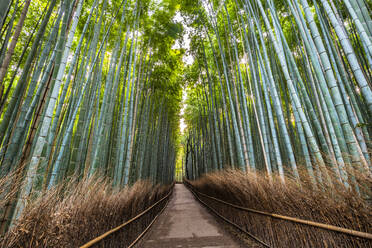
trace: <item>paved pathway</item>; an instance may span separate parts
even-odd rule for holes
[[[208,213],[206,209],[199,204],[194,198],[190,191],[182,184],[176,184],[174,190],[173,195],[167,207],[162,214],[156,221],[144,238],[138,247],[151,248],[157,247],[158,248],[197,248],[201,247],[208,248],[216,248],[220,247],[231,248],[241,247],[238,243],[231,238],[228,233],[221,228],[212,215]]]

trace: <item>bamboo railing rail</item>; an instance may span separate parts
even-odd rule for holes
[[[192,190],[192,186],[190,185],[189,189],[198,201],[203,204],[203,205],[209,209],[217,216],[226,222],[230,224],[253,239],[257,242],[264,246],[265,247],[270,248],[272,247],[261,240],[257,237],[247,231],[235,223],[231,221],[217,212],[214,208],[211,207],[206,203],[198,197],[197,193]]]
[[[151,222],[139,236],[127,247],[130,248],[134,247],[134,246],[146,233],[152,225],[156,220],[162,213],[167,206],[169,202],[168,200],[165,205],[159,212]]]
[[[142,212],[124,223],[116,227],[97,237],[88,242],[80,247],[81,248],[87,248],[91,247],[97,243],[101,241],[108,236],[118,231],[126,226],[132,222],[138,219],[142,216],[144,215],[156,206],[165,200],[169,198],[173,191],[173,185],[172,188],[167,195],[162,198]],[[132,247],[145,233],[154,222],[155,220],[164,209],[165,207],[157,214],[157,215],[154,219],[149,225],[132,243],[129,247]]]
[[[198,194],[208,198],[224,204],[241,210],[254,213],[272,217],[273,218],[285,220],[302,224],[320,228],[327,230],[338,232],[354,236],[361,238],[370,239],[372,240],[372,234],[370,233],[363,232],[331,225],[312,221],[300,219],[298,218],[287,216],[271,213],[266,212],[257,210],[236,205],[222,200],[205,194],[195,190],[191,184],[187,183],[188,187],[189,186]]]

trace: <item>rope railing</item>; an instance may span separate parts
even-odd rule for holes
[[[173,185],[172,188],[168,193],[168,194],[153,204],[145,210],[139,214],[120,225],[114,228],[95,238],[81,246],[79,247],[82,248],[87,248],[91,247],[101,241],[108,236],[118,231],[144,215],[150,211],[159,204],[165,200],[169,198],[173,191]],[[159,212],[144,231],[128,246],[132,247],[146,232],[163,210],[165,209],[166,205]]]
[[[196,193],[205,197],[224,204],[235,208],[241,210],[258,214],[272,217],[278,219],[285,220],[310,226],[317,227],[323,229],[342,233],[354,236],[361,238],[370,239],[372,239],[372,234],[370,233],[358,231],[327,224],[312,221],[300,219],[298,218],[281,215],[257,210],[236,205],[222,200],[205,194],[198,191],[189,183],[187,183]]]

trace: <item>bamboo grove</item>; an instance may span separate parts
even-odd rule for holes
[[[1,2],[0,28],[1,32],[0,81],[1,122],[0,127],[0,178],[9,178],[0,197],[5,198],[10,191],[16,190],[16,194],[7,199],[6,206],[0,210],[1,232],[6,231],[10,224],[17,220],[28,202],[59,183],[71,180],[81,180],[97,174],[111,179],[113,187],[123,187],[140,179],[148,179],[155,183],[170,183],[173,179],[173,166],[176,156],[176,145],[181,94],[180,79],[183,49],[174,50],[170,48],[183,28],[172,20],[176,8],[172,1],[163,1],[161,5],[147,1],[69,0],[31,1],[8,0]]]
[[[372,34],[371,7],[363,0],[286,0],[282,1],[262,0],[201,1],[197,8],[187,3],[182,11],[190,18],[193,63],[184,75],[189,85],[187,107],[185,115],[189,133],[184,145],[187,154],[185,158],[186,176],[190,179],[195,179],[208,172],[230,168],[237,168],[247,172],[264,171],[269,180],[277,174],[284,183],[287,176],[311,183],[315,188],[339,185],[357,192],[361,191],[356,175],[371,176],[371,137],[372,99],[371,82]]]

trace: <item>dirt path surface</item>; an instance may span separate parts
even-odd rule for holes
[[[193,247],[197,248],[201,247],[208,248],[214,248],[221,247],[230,248],[241,247],[227,232],[223,230],[211,214],[196,201],[190,191],[182,184],[176,184],[174,190],[173,195],[167,207],[151,228],[142,241],[137,247],[154,248],[189,248]]]

